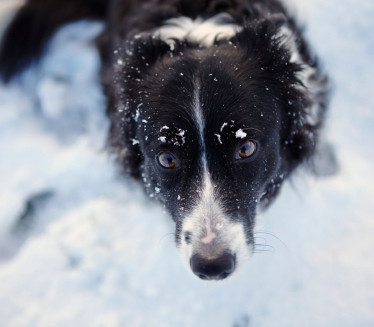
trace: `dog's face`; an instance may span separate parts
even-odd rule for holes
[[[164,73],[160,71],[156,73],[164,82],[157,85],[152,77],[143,81],[148,94],[140,114],[137,137],[143,158],[142,175],[150,193],[162,201],[176,222],[176,241],[185,260],[201,278],[211,277],[208,269],[199,269],[199,263],[195,264],[193,260],[212,261],[212,265],[220,265],[214,260],[221,260],[224,267],[221,278],[239,266],[249,255],[253,246],[253,228],[257,207],[266,188],[277,175],[280,163],[280,127],[282,118],[277,103],[268,96],[270,85],[263,90],[235,76],[235,68],[220,59],[209,57],[201,62],[191,59],[183,59],[169,66],[170,72]],[[232,260],[232,265],[225,261]]]
[[[159,43],[155,46],[154,41],[149,41],[149,50],[142,42],[141,53],[131,53],[129,57],[136,57],[137,63],[128,62],[129,69],[122,74],[127,94],[126,107],[127,117],[121,120],[131,122],[132,128],[125,131],[131,150],[127,157],[137,169],[149,195],[161,201],[176,223],[176,243],[185,261],[200,279],[223,279],[233,273],[249,258],[254,246],[253,229],[257,210],[275,196],[284,178],[310,148],[309,136],[300,133],[299,122],[304,124],[299,109],[307,102],[306,98],[295,86],[298,82],[296,75],[299,67],[289,61],[290,54],[278,46],[273,49],[267,44],[263,50],[262,57],[258,57],[256,51],[250,53],[239,43],[230,42],[207,49],[190,49],[181,47],[170,53],[168,44]]]

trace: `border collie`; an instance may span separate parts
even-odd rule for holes
[[[97,41],[102,57],[102,81],[107,95],[108,115],[111,121],[109,143],[125,171],[143,183],[147,194],[162,203],[176,223],[175,239],[182,256],[195,275],[204,280],[222,280],[241,267],[251,255],[254,245],[253,229],[257,210],[266,208],[275,198],[283,183],[300,164],[311,158],[314,153],[327,105],[328,91],[327,78],[320,70],[316,58],[312,55],[299,27],[282,4],[276,0],[112,0],[29,0],[18,12],[4,35],[0,53],[0,72],[4,81],[8,81],[26,67],[40,58],[50,37],[56,29],[66,23],[81,19],[100,19],[106,22],[106,29]]]

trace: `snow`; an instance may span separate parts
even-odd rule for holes
[[[167,142],[166,141],[166,137],[164,136],[160,136],[158,139],[163,143]]]
[[[217,137],[219,143],[222,144],[223,144],[222,140],[221,139],[221,135],[219,134],[215,134],[217,133],[213,134]]]
[[[226,121],[225,124],[224,122],[220,128],[221,133],[222,132],[226,125],[227,127],[228,123]]]
[[[332,78],[334,93],[324,137],[334,145],[340,166],[338,174],[324,178],[316,178],[301,170],[285,187],[274,205],[257,219],[256,242],[260,244],[249,265],[235,277],[221,283],[208,283],[195,278],[179,257],[173,241],[174,224],[158,203],[148,200],[137,183],[120,175],[111,158],[104,150],[108,124],[105,114],[105,102],[99,82],[99,57],[90,40],[103,28],[100,24],[89,22],[69,25],[56,36],[38,69],[31,69],[8,86],[0,86],[0,266],[0,321],[3,326],[159,326],[342,327],[370,327],[374,325],[374,265],[373,260],[374,236],[374,150],[374,118],[372,90],[374,83],[374,66],[371,61],[374,50],[374,3],[370,0],[350,1],[346,0],[316,1],[298,1],[295,8],[302,20],[307,22],[307,34]],[[32,227],[14,231],[14,225],[23,213],[33,222]],[[26,208],[26,202],[34,198],[34,213]]]
[[[247,136],[247,132],[246,134],[242,129],[238,129],[235,134],[236,138],[241,138],[241,139],[246,137]]]
[[[182,141],[182,145],[185,144],[186,140],[186,137],[184,136],[186,133],[186,131],[181,129],[179,129],[179,133],[175,134],[179,136],[180,136]],[[180,145],[179,142],[178,145]]]

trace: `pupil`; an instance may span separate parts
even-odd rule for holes
[[[173,162],[174,161],[172,156],[169,154],[165,154],[163,157],[163,159],[166,165],[171,165]]]
[[[241,147],[241,152],[245,154],[249,151],[249,147],[248,144],[246,144]]]

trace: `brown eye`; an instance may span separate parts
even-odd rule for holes
[[[158,161],[159,163],[162,167],[170,169],[175,167],[176,163],[176,159],[175,159],[174,155],[169,152],[161,152],[158,156]]]
[[[237,159],[244,159],[248,158],[254,154],[256,150],[256,143],[250,140],[247,140],[241,144],[237,149],[235,157]]]

